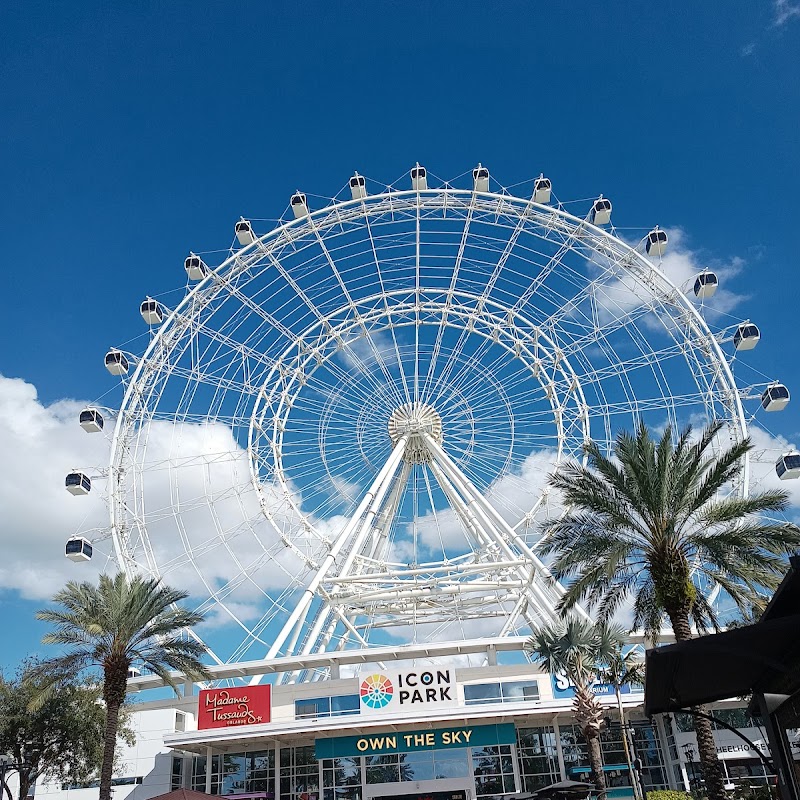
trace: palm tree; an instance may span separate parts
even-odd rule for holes
[[[614,687],[618,708],[624,750],[635,800],[641,797],[639,782],[633,767],[621,694],[622,687],[628,684],[643,684],[645,679],[644,663],[638,659],[633,650],[624,655],[621,646],[616,648],[598,673],[601,681]]]
[[[782,491],[768,491],[744,497],[732,495],[720,499],[721,491],[741,474],[744,455],[753,448],[748,437],[715,456],[711,447],[723,423],[710,424],[694,442],[688,426],[674,443],[671,426],[656,443],[642,423],[634,434],[620,432],[613,447],[613,459],[603,455],[596,443],[587,444],[588,468],[572,461],[550,476],[550,484],[561,491],[568,510],[564,516],[545,525],[543,554],[554,554],[553,571],[558,579],[572,579],[559,606],[565,611],[582,601],[597,609],[599,621],[611,619],[628,597],[633,597],[633,624],[657,641],[665,613],[677,642],[692,638],[692,621],[700,632],[718,624],[712,608],[695,586],[693,574],[719,585],[742,610],[764,589],[776,589],[785,568],[784,556],[800,546],[800,529],[791,524],[763,520],[760,514],[784,510],[788,496]],[[697,717],[695,727],[705,780],[712,800],[723,800],[724,782],[709,721]]]
[[[38,619],[55,625],[55,630],[43,636],[43,643],[62,645],[68,648],[64,654],[41,662],[37,671],[45,683],[42,699],[48,686],[54,686],[64,675],[75,675],[87,669],[98,668],[102,671],[102,690],[106,714],[99,800],[111,800],[111,783],[120,709],[126,697],[128,671],[134,663],[155,674],[178,693],[178,688],[170,670],[175,670],[193,681],[209,676],[199,658],[206,650],[199,642],[181,638],[181,631],[202,622],[202,615],[174,606],[188,594],[160,584],[159,580],[137,576],[129,580],[122,572],[114,577],[100,575],[99,584],[69,582],[52,600],[62,607],[37,612]]]
[[[592,690],[598,672],[623,642],[624,634],[621,628],[595,624],[584,619],[570,616],[564,620],[545,627],[534,633],[525,646],[526,651],[532,654],[538,663],[551,674],[563,674],[574,684],[573,713],[576,722],[587,744],[593,781],[598,791],[605,791],[605,785],[599,736],[602,728],[604,711]]]

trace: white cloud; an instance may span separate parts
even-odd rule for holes
[[[64,543],[77,529],[103,525],[107,515],[99,489],[84,497],[73,497],[64,490],[65,475],[74,468],[81,467],[91,475],[106,461],[107,444],[102,433],[88,434],[79,427],[78,418],[82,405],[75,401],[65,400],[46,406],[40,403],[34,386],[22,380],[0,376],[0,453],[4,454],[0,467],[0,506],[3,510],[2,528],[3,558],[0,564],[0,587],[18,591],[24,598],[39,599],[48,597],[69,579],[81,579],[94,576],[103,565],[97,561],[78,567],[64,557]],[[94,480],[94,488],[102,487],[102,480]]]
[[[742,258],[734,257],[728,261],[706,260],[702,252],[689,248],[684,230],[670,227],[667,231],[669,238],[668,249],[660,261],[653,260],[659,268],[693,303],[697,302],[694,296],[693,287],[697,275],[706,269],[711,269],[717,276],[720,284],[713,298],[705,302],[704,313],[706,319],[714,319],[733,310],[748,297],[736,293],[727,288],[726,283],[740,272],[746,263]],[[625,318],[636,309],[644,305],[650,298],[649,290],[631,276],[623,275],[599,286],[595,296],[600,324],[606,325]],[[660,327],[660,323],[653,319],[645,318],[645,322]],[[634,247],[637,242],[628,242]],[[592,268],[597,271],[597,264]]]
[[[794,18],[800,17],[800,4],[792,2],[789,0],[774,0],[773,5],[773,27],[782,27],[789,23]]]

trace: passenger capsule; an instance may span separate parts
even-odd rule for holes
[[[738,326],[733,339],[735,350],[740,351],[751,350],[757,345],[760,339],[760,332],[757,326],[751,323],[743,323]]]
[[[666,232],[656,227],[648,233],[645,246],[647,255],[661,258],[665,253],[668,240]]]
[[[120,376],[126,374],[129,368],[129,363],[124,354],[120,350],[112,349],[106,353],[104,360],[106,368],[112,375]]]
[[[609,224],[612,210],[612,203],[601,195],[593,204],[590,214],[590,222],[595,225],[599,226]]]
[[[543,204],[550,203],[552,186],[550,179],[545,177],[541,174],[534,182],[533,202]]]
[[[101,413],[96,409],[91,407],[87,407],[80,412],[79,421],[80,426],[87,432],[91,433],[103,431],[104,419]]]
[[[243,218],[235,224],[235,234],[239,243],[244,246],[252,244],[255,240],[255,236],[250,221]]]
[[[305,194],[298,192],[291,196],[290,204],[296,220],[308,215],[309,211]]]
[[[364,199],[367,194],[365,186],[365,178],[356,173],[350,178],[349,183],[352,199],[355,200]]]
[[[479,192],[489,192],[489,170],[480,164],[473,170],[473,179],[474,191]]]
[[[790,398],[790,394],[788,388],[784,385],[780,383],[774,383],[766,388],[761,397],[761,403],[766,412],[782,411],[788,405]]]
[[[793,450],[781,456],[776,463],[776,472],[778,477],[782,480],[797,479],[800,475],[800,452]]]
[[[93,553],[93,548],[89,540],[83,537],[76,536],[69,539],[66,543],[65,550],[65,554],[67,558],[74,562],[90,561]]]
[[[67,491],[76,496],[87,495],[91,490],[91,481],[89,477],[83,473],[79,472],[72,472],[66,475],[65,484]]]
[[[715,293],[718,287],[718,279],[715,273],[706,270],[698,275],[694,284],[694,293],[697,298],[702,300],[712,297]]]
[[[418,164],[411,170],[410,174],[412,183],[412,189],[416,191],[423,191],[428,189],[426,169]]]
[[[145,323],[152,326],[159,325],[163,322],[163,313],[157,301],[156,301],[151,298],[148,298],[140,304],[140,313]]]
[[[201,281],[209,274],[210,270],[203,260],[192,252],[185,260],[184,266],[188,277],[192,281]]]

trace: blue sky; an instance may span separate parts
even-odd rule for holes
[[[0,319],[5,346],[0,351],[0,374],[26,382],[0,398],[0,415],[6,428],[37,424],[33,388],[44,407],[65,399],[119,401],[119,388],[101,366],[106,348],[132,340],[131,349],[143,349],[139,300],[183,285],[182,261],[188,250],[226,248],[239,215],[277,219],[294,189],[331,197],[355,170],[389,183],[420,161],[439,177],[454,178],[481,161],[507,186],[544,172],[552,177],[561,198],[610,195],[617,225],[681,227],[687,247],[708,263],[739,263],[734,290],[747,298],[738,310],[762,328],[757,369],[799,388],[796,344],[800,97],[800,7],[789,2],[635,3],[301,3],[94,3],[6,2],[0,11],[0,218],[8,299]],[[17,498],[36,505],[40,482],[31,474],[29,486],[4,494],[3,541],[30,565],[26,587],[13,578],[15,560],[0,565],[0,610],[6,617],[0,667],[37,649],[42,629],[29,618],[51,591],[49,561],[59,559],[65,531],[53,532],[54,550],[23,548]],[[798,440],[797,405],[771,422],[771,433]],[[25,453],[6,452],[0,473],[18,478]]]

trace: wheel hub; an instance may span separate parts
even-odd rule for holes
[[[430,461],[431,456],[425,441],[426,434],[439,444],[443,439],[443,430],[441,417],[434,407],[428,404],[421,403],[403,404],[393,410],[388,422],[388,432],[394,447],[402,436],[408,436],[408,443],[405,450],[404,460],[410,463],[421,463]]]

